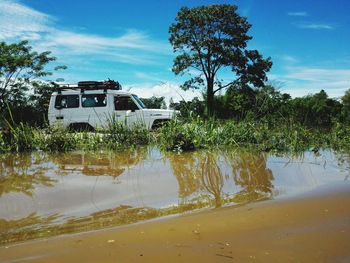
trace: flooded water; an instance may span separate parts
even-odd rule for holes
[[[0,156],[0,244],[26,240],[30,239],[84,231],[132,223],[148,219],[191,211],[207,207],[218,207],[226,205],[241,205],[249,202],[301,195],[321,186],[341,182],[349,178],[349,157],[329,151],[322,151],[316,155],[310,151],[298,156],[279,156],[242,150],[227,150],[197,151],[179,154],[170,152],[165,153],[153,148],[142,148],[123,152],[108,152],[88,153],[78,152],[63,154],[34,153],[28,154]]]

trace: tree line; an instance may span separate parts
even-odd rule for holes
[[[324,90],[317,93],[301,97],[292,98],[288,93],[282,93],[272,85],[266,85],[262,88],[238,87],[232,87],[226,91],[223,95],[216,96],[214,100],[215,116],[219,119],[233,119],[237,121],[263,121],[278,125],[281,123],[294,123],[309,127],[319,127],[328,128],[338,123],[350,124],[350,89],[346,91],[340,100],[334,98],[330,98]],[[169,106],[177,110],[181,110],[182,116],[200,115],[198,116],[207,117],[205,101],[195,97],[192,101],[173,103]]]

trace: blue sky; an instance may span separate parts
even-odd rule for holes
[[[174,55],[168,40],[168,29],[181,7],[225,3],[237,5],[239,14],[247,17],[252,26],[249,34],[254,37],[249,43],[249,48],[258,50],[266,57],[271,57],[274,64],[268,78],[283,91],[295,96],[301,96],[317,92],[323,88],[331,97],[341,97],[350,86],[350,15],[350,0],[302,0],[286,1],[264,0],[213,1],[205,0],[142,1],[108,0],[93,1],[71,0],[50,1],[44,0],[0,0],[0,41],[15,42],[21,39],[29,39],[35,50],[41,51],[50,50],[58,59],[56,63],[68,65],[68,69],[57,74],[51,78],[64,78],[66,82],[76,82],[82,80],[101,80],[109,78],[120,81],[126,89],[130,89],[141,97],[146,97],[154,95],[179,98],[179,93],[186,98],[191,98],[198,93],[180,91],[179,86],[186,77],[177,77],[171,71]],[[228,80],[231,76],[225,71],[221,77]]]

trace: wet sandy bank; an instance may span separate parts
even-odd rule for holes
[[[123,262],[257,262],[350,262],[350,184],[346,182],[342,187],[330,187],[301,198],[276,201],[266,201],[239,207],[228,207],[134,225],[123,227],[24,243],[0,247],[0,262],[7,262]]]

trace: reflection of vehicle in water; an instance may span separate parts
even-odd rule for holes
[[[134,94],[128,92],[122,91],[119,83],[110,80],[105,82],[89,81],[78,82],[78,85],[66,85],[58,87],[56,92],[52,93],[48,111],[48,119],[51,125],[55,123],[74,129],[80,129],[84,128],[91,129],[107,126],[109,121],[114,120],[130,126],[137,124],[141,124],[150,129],[156,128],[163,123],[175,117],[175,111],[171,110],[151,109],[147,109],[141,100]]]
[[[81,171],[82,174],[89,176],[109,176],[116,177],[120,175],[127,169],[135,165],[146,158],[146,150],[140,149],[133,151],[131,150],[126,152],[120,153],[111,152],[107,153],[88,153],[78,152],[60,155],[55,158],[55,162],[59,165],[59,168],[65,171]]]

